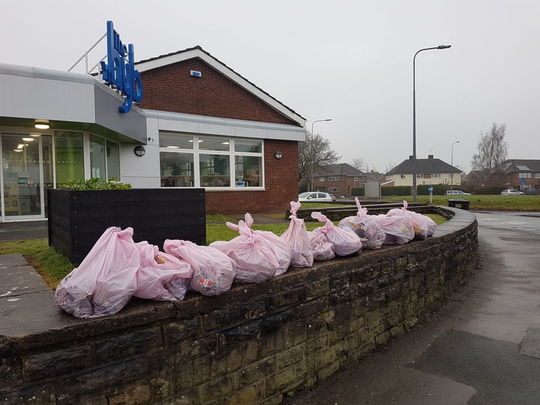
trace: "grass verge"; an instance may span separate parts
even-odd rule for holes
[[[0,254],[22,254],[27,260],[29,264],[34,267],[51,288],[55,289],[57,285],[75,266],[66,257],[59,253],[53,248],[49,246],[46,238],[38,239],[7,241],[0,242]],[[229,229],[223,224],[213,224],[211,223],[206,225],[207,239],[207,245],[215,241],[222,240],[226,241],[238,236],[238,233]],[[270,231],[280,236],[289,226],[288,222],[273,224],[254,225],[252,229]],[[306,222],[306,226],[307,230],[311,231],[318,227],[322,226],[322,223],[316,222]],[[428,214],[438,224],[446,221],[445,217],[435,214]]]
[[[470,196],[433,196],[433,205],[448,206],[448,199],[464,199],[470,201],[470,209],[475,210],[502,210],[525,211],[540,211],[540,195],[472,195]],[[412,196],[398,196],[396,197],[383,197],[388,201],[401,201],[403,200],[412,201]],[[417,201],[423,203],[429,203],[429,196],[418,196]]]

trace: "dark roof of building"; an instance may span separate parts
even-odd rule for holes
[[[530,159],[509,159],[502,163],[505,168],[505,172],[533,172],[540,173],[540,160]]]
[[[346,163],[341,163],[339,164],[333,164],[322,166],[314,172],[314,176],[339,176],[343,175],[348,176],[362,176],[366,174]]]
[[[424,173],[422,174],[445,173],[461,173],[461,170],[437,158],[430,158],[426,159],[416,159],[416,174]],[[398,174],[409,174],[413,173],[413,159],[407,159],[391,170],[385,174],[387,175]]]
[[[136,65],[147,62],[156,60],[167,57],[176,55],[197,49],[218,62],[222,65],[229,69],[237,75],[248,82],[262,92],[293,113],[305,120],[307,119],[305,118],[291,108],[286,105],[252,82],[224,63],[198,45],[174,52],[173,52],[142,60],[135,62],[135,66]]]

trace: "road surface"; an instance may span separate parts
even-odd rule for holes
[[[455,293],[437,315],[395,340],[386,351],[373,354],[320,383],[309,392],[300,393],[286,402],[295,405],[332,404],[339,405],[355,404],[491,404],[540,404],[540,213],[494,212],[476,212],[479,225],[479,235],[481,268],[461,291]]]

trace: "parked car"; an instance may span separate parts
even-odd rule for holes
[[[526,195],[536,195],[540,194],[540,190],[532,188],[528,188],[524,193]]]
[[[518,190],[514,189],[506,189],[501,192],[501,195],[523,195],[524,193]]]
[[[335,200],[335,196],[333,199],[330,194],[323,192],[306,192],[299,194],[298,199],[299,202],[330,202]]]
[[[461,190],[447,190],[446,193],[446,195],[452,195],[450,196],[459,195],[472,195],[469,193],[465,192]]]

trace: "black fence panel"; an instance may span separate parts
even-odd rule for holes
[[[134,241],[145,240],[162,248],[165,239],[177,239],[188,240],[203,245],[206,241],[206,226],[205,193],[204,189],[132,189],[130,190],[91,190],[85,191],[63,190],[48,190],[48,218],[49,244],[65,255],[74,263],[79,264],[84,258],[107,227],[116,226],[123,228],[130,227],[134,228]]]

